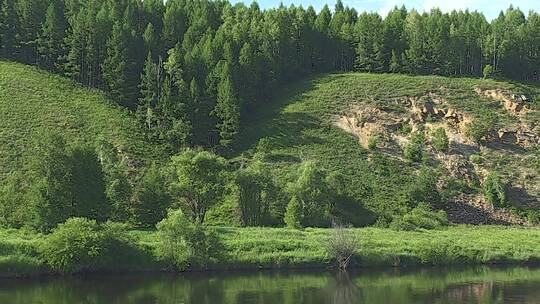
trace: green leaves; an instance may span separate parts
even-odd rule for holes
[[[491,204],[496,207],[506,207],[507,201],[506,193],[507,185],[503,182],[501,176],[496,172],[490,172],[482,184],[482,189],[485,197],[487,201]]]
[[[203,223],[205,215],[209,208],[219,202],[222,198],[225,192],[226,179],[225,172],[226,164],[223,158],[206,151],[199,151],[188,149],[178,155],[172,157],[169,168],[170,172],[170,190],[177,204],[179,204],[192,220],[197,223]]]
[[[136,260],[138,248],[134,245],[134,241],[128,236],[126,225],[110,222],[103,224],[98,224],[95,220],[91,220],[84,218],[70,218],[66,222],[59,225],[43,240],[38,249],[44,261],[50,266],[52,270],[63,273],[89,272],[103,270],[109,270],[128,268],[135,269],[139,267]]]

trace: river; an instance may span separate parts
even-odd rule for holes
[[[342,304],[357,303],[384,304],[395,303],[540,303],[540,268],[518,267],[495,268],[487,267],[467,268],[389,269],[384,270],[364,269],[343,273],[322,270],[312,271],[217,272],[177,274],[147,273],[124,275],[102,275],[55,277],[48,276],[29,279],[0,279],[0,304],[145,304],[218,303],[259,304],[268,303],[309,304],[330,303]]]

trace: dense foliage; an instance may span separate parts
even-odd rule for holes
[[[56,228],[45,238],[39,248],[39,251],[44,261],[55,271],[65,273],[106,270],[135,269],[139,267],[140,257],[139,250],[127,233],[125,225],[109,222],[100,225],[94,220],[90,220],[83,218],[70,218],[65,223],[61,224]]]
[[[118,103],[137,112],[149,139],[166,144],[171,152],[177,152],[184,146],[218,147],[226,152],[252,109],[266,100],[267,95],[284,82],[304,75],[333,70],[349,70],[443,75],[500,76],[522,80],[538,80],[540,61],[540,16],[535,12],[525,13],[511,7],[490,23],[481,13],[465,11],[442,12],[437,9],[424,13],[396,7],[384,18],[375,13],[359,13],[338,1],[333,11],[326,5],[318,14],[312,7],[283,6],[263,12],[255,2],[248,7],[242,4],[232,5],[225,1],[188,0],[2,0],[0,4],[0,56],[32,64],[66,75],[87,86],[104,89]]]
[[[211,263],[215,263],[222,254],[222,245],[220,240],[214,230],[204,227],[197,223],[193,223],[185,216],[181,210],[170,211],[167,217],[158,223],[157,227],[160,238],[157,248],[157,254],[159,258],[171,266],[172,268],[182,270],[188,267],[200,269],[205,269]]]
[[[37,66],[68,77],[87,87],[102,89],[119,105],[102,119],[102,125],[79,128],[80,121],[89,120],[86,106],[67,113],[57,112],[60,117],[77,116],[73,123],[53,120],[57,106],[49,114],[50,125],[65,129],[61,136],[49,130],[28,137],[37,138],[32,145],[9,144],[22,155],[19,170],[10,170],[0,187],[0,226],[19,228],[26,225],[47,233],[71,217],[87,217],[100,224],[109,220],[129,222],[141,227],[152,227],[166,216],[168,208],[181,209],[192,223],[222,223],[249,226],[327,227],[337,222],[362,226],[376,222],[387,226],[395,219],[422,213],[418,206],[426,202],[437,209],[440,202],[436,172],[415,171],[419,163],[428,164],[430,145],[439,152],[448,151],[450,142],[444,128],[431,133],[404,128],[409,140],[403,152],[408,165],[376,152],[384,138],[378,134],[369,139],[369,152],[360,149],[347,136],[330,126],[328,115],[344,111],[351,99],[364,101],[369,94],[382,104],[401,96],[421,96],[429,92],[444,95],[441,88],[461,94],[453,100],[446,95],[452,106],[462,108],[474,118],[468,127],[467,136],[480,143],[497,128],[502,116],[480,103],[465,103],[472,93],[473,80],[456,80],[455,84],[435,77],[417,78],[387,74],[383,83],[378,72],[502,77],[534,81],[537,77],[539,16],[533,11],[527,16],[512,7],[490,23],[480,13],[467,11],[444,14],[437,9],[425,14],[396,7],[385,18],[373,13],[358,13],[338,2],[332,12],[326,5],[320,12],[293,6],[262,11],[256,3],[232,5],[225,1],[185,0],[19,0],[0,0],[0,57]],[[275,89],[292,80],[322,71],[373,71],[359,82],[350,77],[324,79],[327,84],[317,91],[284,111],[277,100],[269,98]],[[104,130],[113,114],[135,117],[145,135],[135,132],[135,128]],[[152,159],[131,158],[133,150],[149,145],[158,156]],[[500,198],[499,184],[487,179],[484,191],[487,197]],[[9,81],[5,89],[24,92],[36,102],[41,96]],[[266,125],[253,124],[264,111]],[[280,115],[274,122],[267,119],[279,111]],[[83,130],[89,134],[78,137],[72,135]],[[116,136],[124,131],[133,137]],[[249,138],[253,129],[257,138]],[[346,88],[351,96],[341,94]],[[310,88],[321,85],[309,82]],[[60,88],[66,83],[54,82]]]

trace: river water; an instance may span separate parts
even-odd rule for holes
[[[268,303],[309,304],[330,303],[342,304],[357,303],[384,304],[395,303],[540,303],[540,268],[516,267],[500,268],[476,267],[459,269],[451,268],[368,270],[364,269],[345,273],[326,271],[286,271],[230,272],[175,274],[157,274],[101,275],[61,277],[45,277],[30,279],[0,279],[0,303],[5,304],[141,304],[222,303],[257,304]]]

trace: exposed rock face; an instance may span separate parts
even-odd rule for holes
[[[368,147],[369,140],[374,136],[379,136],[388,137],[393,132],[399,129],[406,120],[406,119],[394,113],[386,112],[376,108],[368,107],[364,108],[356,108],[347,113],[340,116],[335,124],[342,129],[352,134],[358,138],[359,142],[364,148]]]
[[[529,104],[528,106],[529,99],[523,95],[509,94],[499,89],[495,90],[484,90],[478,87],[474,90],[479,96],[491,98],[500,102],[501,102],[506,110],[515,116],[518,116],[530,111]]]
[[[530,148],[535,146],[540,143],[540,127],[536,126],[526,123],[522,123],[515,126],[499,129],[495,135],[491,140],[501,142],[507,144],[515,145],[519,146],[523,148]]]
[[[337,117],[335,125],[357,137],[361,146],[369,149],[370,139],[376,136],[380,139],[377,145],[378,151],[393,157],[402,158],[402,150],[409,142],[411,136],[397,131],[408,125],[413,132],[425,132],[428,142],[431,138],[431,131],[443,127],[449,140],[450,148],[448,152],[437,152],[428,145],[426,151],[431,154],[431,165],[442,166],[446,174],[454,179],[464,181],[471,185],[475,184],[489,173],[491,166],[487,163],[473,164],[470,160],[471,154],[480,154],[491,153],[497,157],[497,155],[513,153],[517,156],[540,143],[540,125],[527,121],[527,116],[521,115],[531,110],[528,105],[529,99],[522,95],[513,95],[500,90],[483,90],[476,87],[475,92],[480,96],[500,101],[508,112],[515,116],[516,122],[499,129],[490,131],[485,137],[485,143],[481,146],[473,142],[465,135],[474,120],[472,115],[450,106],[450,102],[431,93],[421,97],[403,97],[394,99],[392,106],[379,108],[375,106],[357,106]],[[527,221],[503,209],[497,208],[486,202],[481,194],[475,195],[461,194],[446,203],[443,209],[447,212],[450,220],[455,223],[480,224],[528,225]],[[510,189],[508,193],[510,204],[524,208],[538,208],[540,204],[537,198],[540,191],[536,188],[536,173],[533,169],[531,178],[520,177],[520,185]],[[518,173],[511,176],[513,182],[522,175]],[[529,170],[522,171],[525,175]]]
[[[438,154],[438,158],[441,162],[447,171],[450,173],[451,177],[458,179],[463,180],[470,184],[476,179],[476,175],[474,169],[466,159],[462,155],[456,154],[449,155],[445,154]]]

